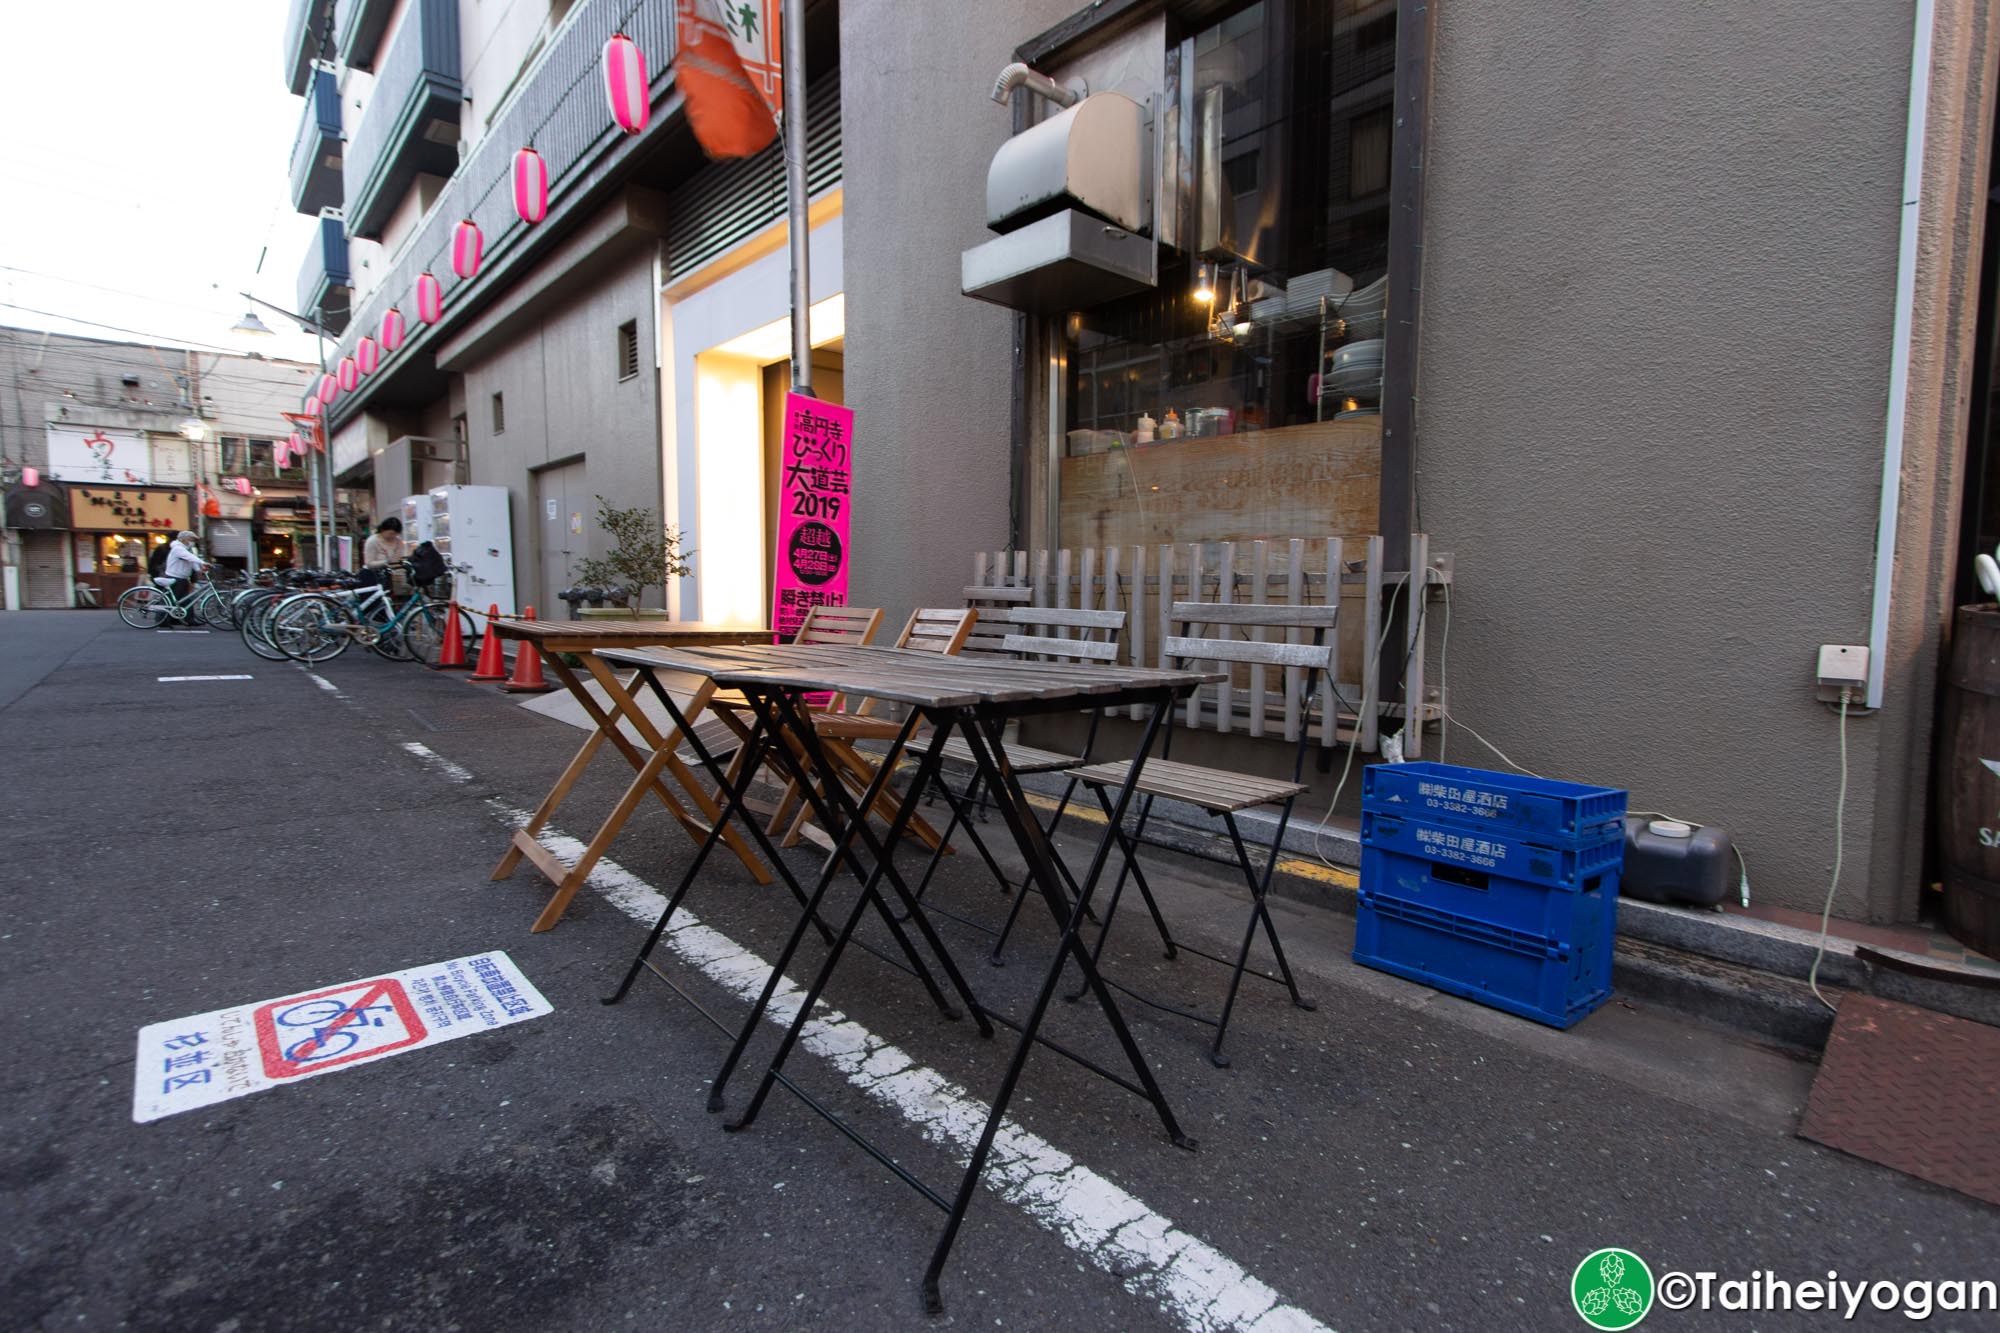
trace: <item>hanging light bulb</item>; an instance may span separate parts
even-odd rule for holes
[[[442,303],[442,291],[440,281],[428,271],[418,277],[415,289],[417,307],[420,320],[427,324],[435,324],[441,319]]]
[[[548,189],[546,167],[542,157],[532,148],[522,148],[514,155],[513,168],[514,201],[518,216],[529,225],[537,224],[546,216],[548,204]]]
[[[380,343],[384,353],[394,353],[402,344],[406,330],[405,320],[398,308],[392,306],[383,315],[380,331]]]
[[[1193,296],[1195,300],[1204,304],[1212,304],[1215,299],[1213,266],[1207,261],[1202,261],[1197,268]]]
[[[629,133],[636,134],[647,128],[650,110],[645,62],[642,52],[630,38],[621,33],[612,36],[604,47],[604,72],[606,93],[610,112],[620,127]]]

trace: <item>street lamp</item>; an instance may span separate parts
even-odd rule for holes
[[[243,317],[232,328],[230,332],[258,336],[275,336],[274,331],[263,322],[254,311],[246,311]]]

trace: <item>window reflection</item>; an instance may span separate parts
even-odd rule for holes
[[[1395,0],[1335,0],[1330,4],[1259,0],[1193,37],[1186,100],[1200,185],[1192,220],[1195,255],[1164,255],[1158,288],[1075,315],[1069,322],[1068,432],[1061,484],[1061,539],[1066,543],[1214,540],[1315,531],[1373,531],[1383,353],[1395,47]],[[1228,486],[1228,519],[1195,514],[1193,499],[1176,507],[1175,493]],[[1203,262],[1214,278],[1212,301],[1195,295]]]

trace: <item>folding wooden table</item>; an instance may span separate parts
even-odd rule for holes
[[[861,874],[857,842],[872,860],[860,896],[844,919],[747,1106],[727,1127],[738,1131],[753,1123],[773,1084],[783,1086],[948,1216],[922,1280],[926,1306],[940,1311],[940,1277],[1032,1047],[1043,1045],[1151,1103],[1172,1143],[1191,1150],[1195,1141],[1184,1133],[1078,932],[1152,745],[1176,700],[1226,677],[1212,671],[979,660],[879,647],[768,645],[753,647],[602,650],[607,658],[629,668],[671,710],[674,706],[657,679],[662,670],[706,673],[719,688],[741,691],[757,721],[745,744],[753,761],[764,752],[789,769],[835,841],[800,916],[710,1090],[710,1109],[720,1109],[727,1082],[809,928],[828,930],[818,911],[845,861]],[[784,1071],[784,1066],[862,918],[871,907],[895,924],[878,890],[886,882],[962,997],[968,995],[962,976],[892,861],[918,799],[938,770],[945,739],[956,730],[966,737],[975,765],[1061,934],[1029,1014],[1018,1024],[967,999],[983,1033],[996,1021],[1020,1033],[969,1163],[951,1194],[930,1187]],[[1060,862],[1008,762],[1000,737],[1007,721],[1039,713],[1129,705],[1147,706],[1147,725],[1087,871],[1076,878]],[[816,783],[811,768],[825,763],[806,698],[820,692],[872,698],[905,706],[909,713],[867,791],[855,798],[840,782]],[[1131,1068],[1129,1079],[1045,1038],[1039,1032],[1063,969],[1074,962]],[[692,748],[720,785],[723,809],[610,1003],[622,998],[650,957],[678,904],[732,815],[754,827],[742,804],[754,762],[740,762],[732,779],[696,736]],[[917,774],[884,836],[878,838],[866,819],[921,722],[930,724]],[[941,1003],[936,987],[911,953],[913,968]]]
[[[627,684],[595,650],[671,645],[690,647],[770,643],[770,631],[663,620],[604,620],[577,621],[493,620],[488,631],[538,654],[548,675],[564,685],[595,727],[523,828],[516,831],[490,879],[506,880],[525,858],[558,887],[531,928],[538,933],[554,927],[591,871],[648,792],[652,792],[697,842],[708,836],[719,809],[697,774],[676,754],[686,737],[679,725],[664,735],[628,692]],[[608,741],[629,762],[635,776],[574,865],[568,865],[540,844],[536,836],[551,820],[598,751]],[[771,873],[735,828],[726,828],[722,838],[760,885],[771,882]],[[563,655],[576,655],[610,701],[609,709],[599,703]],[[705,706],[714,685],[706,682],[684,712],[690,726]],[[662,780],[670,775],[695,808],[692,813]],[[636,745],[618,727],[623,718],[647,748]]]

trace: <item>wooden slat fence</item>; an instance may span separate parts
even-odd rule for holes
[[[1360,749],[1376,752],[1384,729],[1394,733],[1414,710],[1422,725],[1439,720],[1443,704],[1426,686],[1424,668],[1436,591],[1452,581],[1453,557],[1432,554],[1427,534],[1414,535],[1408,567],[1422,572],[1423,604],[1406,619],[1407,635],[1399,645],[1383,644],[1383,628],[1394,604],[1408,598],[1409,576],[1386,567],[1381,536],[1269,539],[1255,541],[976,553],[966,602],[977,608],[1032,606],[1128,612],[1119,660],[1165,666],[1164,643],[1182,629],[1169,621],[1175,601],[1326,606],[1331,588],[1341,604],[1334,709],[1314,696],[1301,668],[1259,665],[1236,668],[1229,682],[1205,688],[1187,701],[1183,725],[1259,737],[1280,735],[1294,742],[1302,725],[1312,728],[1323,745],[1345,744],[1358,727]],[[1379,700],[1380,653],[1395,652],[1405,664],[1401,697]],[[1249,630],[1253,640],[1309,644],[1310,630]],[[1404,755],[1422,757],[1423,725],[1406,728]]]

